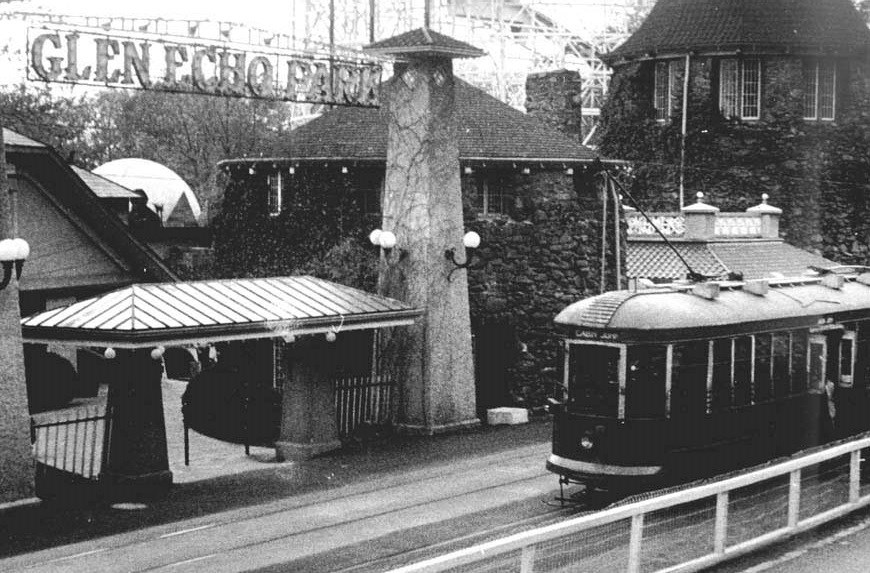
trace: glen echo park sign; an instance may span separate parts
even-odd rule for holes
[[[372,61],[338,59],[325,55],[302,54],[288,50],[226,42],[208,46],[208,40],[125,31],[109,31],[99,28],[75,28],[59,25],[28,29],[28,79],[39,81],[205,94],[235,97],[354,106],[377,107],[381,65]]]

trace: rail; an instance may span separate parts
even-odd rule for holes
[[[391,377],[386,375],[377,376],[354,376],[333,379],[335,408],[340,437],[348,437],[353,435],[356,430],[362,426],[379,426],[388,425],[392,421],[391,414],[391,396],[393,384]]]
[[[625,571],[632,573],[652,571],[667,573],[695,571],[758,549],[847,514],[870,504],[870,484],[861,483],[861,450],[870,447],[870,432],[858,437],[777,463],[679,491],[662,494],[479,545],[396,569],[392,573],[478,572],[511,570],[526,573],[545,571]]]
[[[35,460],[45,465],[90,479],[97,479],[103,468],[108,440],[107,424],[108,416],[105,402],[84,406],[35,414],[31,419],[31,437],[33,453]]]

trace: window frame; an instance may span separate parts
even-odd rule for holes
[[[761,58],[722,58],[719,62],[719,111],[727,118],[737,118],[750,121],[759,120],[761,116],[763,83]],[[754,91],[747,91],[749,87],[755,87]],[[747,111],[754,108],[754,114]]]
[[[835,60],[825,59],[804,60],[803,72],[804,92],[804,112],[803,119],[809,121],[835,121],[836,117],[837,85],[837,64]],[[823,81],[822,73],[830,72],[830,78]],[[810,91],[812,91],[812,105],[807,102]],[[823,107],[826,111],[829,107],[830,112],[823,113]],[[823,92],[826,88],[830,88],[830,92]],[[824,103],[829,100],[831,104]]]
[[[673,111],[675,72],[674,66],[671,60],[655,61],[653,73],[653,105],[656,121],[664,123],[671,120]],[[662,87],[662,93],[659,92]],[[661,82],[665,79],[664,83]]]
[[[280,170],[275,173],[267,175],[267,212],[270,217],[275,217],[280,215],[283,209],[283,201],[284,185],[282,172]]]

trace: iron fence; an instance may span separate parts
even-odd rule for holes
[[[754,469],[677,491],[667,492],[634,501],[630,500],[605,510],[465,549],[397,569],[392,573],[477,572],[515,571],[521,573],[561,571],[608,572],[614,571],[671,573],[697,571],[813,528],[870,504],[870,484],[861,475],[862,450],[870,447],[870,432],[859,437],[758,469]]]

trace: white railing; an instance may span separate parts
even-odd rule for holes
[[[861,483],[861,450],[870,447],[870,432],[855,439],[776,464],[679,491],[659,495],[479,545],[397,569],[392,573],[412,573],[452,571],[519,571],[523,573],[546,571],[625,571],[632,573],[651,571],[672,573],[695,571],[763,547],[842,516],[870,504],[870,484]]]
[[[374,426],[382,426],[391,422],[391,416],[392,378],[386,374],[377,376],[362,376],[337,378],[333,380],[334,397],[339,434],[343,437],[350,437],[361,425]]]

